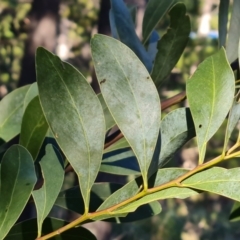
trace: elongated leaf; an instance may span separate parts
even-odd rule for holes
[[[7,95],[1,100],[0,105],[0,137],[3,141],[7,142],[20,133],[22,119],[23,113],[23,108],[25,96],[30,86],[28,85],[23,87],[22,87],[15,90]]]
[[[137,12],[137,5],[133,5],[129,4],[130,5],[127,4],[128,9],[130,14],[132,18],[132,20],[135,26],[136,26],[136,22],[137,18],[136,20]]]
[[[169,1],[163,0],[149,0],[149,1],[146,8],[143,20],[142,33],[143,31],[143,43],[145,44],[150,36],[151,33],[155,28],[162,18],[170,8],[172,5],[174,1],[175,0],[167,0]]]
[[[36,58],[36,63],[37,77],[40,100],[46,119],[59,145],[78,176],[81,190],[83,195],[86,211],[88,210],[89,198],[89,194],[101,164],[103,147],[105,135],[105,126],[104,117],[100,102],[91,87],[81,73],[69,64],[61,61],[58,57],[52,54],[43,48],[38,48]]]
[[[158,137],[160,124],[160,100],[156,89],[146,69],[131,50],[115,39],[101,35],[95,35],[91,42],[92,53],[97,77],[100,84],[101,91],[109,110],[121,131],[129,143],[138,160],[145,184],[146,182],[148,169],[151,161]]]
[[[16,221],[20,215],[26,204],[30,196],[36,182],[36,177],[33,160],[31,156],[27,150],[23,147],[19,145],[14,145],[10,148],[9,148],[3,157],[0,167],[0,231],[0,239],[4,239],[7,234]]]
[[[118,32],[117,30],[114,16],[113,11],[114,10],[110,9],[109,14],[109,19],[111,31],[111,34],[113,38],[119,39]]]
[[[156,201],[165,199],[174,198],[184,199],[191,196],[198,194],[198,192],[188,188],[184,188],[172,187],[158,192],[147,195],[136,201],[127,205],[127,206],[120,209],[113,213],[126,213],[136,211],[136,209],[144,204],[150,203]]]
[[[61,192],[60,193],[55,203],[55,205],[59,206],[63,208],[71,210],[80,214],[84,214],[84,204],[83,200],[82,195],[78,186],[75,186],[75,187],[65,190]],[[122,187],[122,185],[121,184],[111,183],[95,183],[92,188],[91,191],[90,207],[89,208],[90,212],[94,212],[103,202],[108,197],[114,192]]]
[[[155,83],[158,89],[174,67],[177,63],[183,52],[188,42],[189,36],[191,29],[189,16],[186,15],[186,6],[182,3],[178,3],[170,10],[169,14],[171,22],[170,27],[167,32],[159,41],[157,46],[158,52],[155,59],[154,65],[151,76]],[[164,1],[167,3],[168,3],[168,1]]]
[[[103,97],[101,93],[99,95],[98,93],[98,98],[102,106],[103,111],[105,119],[106,127],[106,131],[108,131],[110,129],[116,124],[113,118],[112,117],[112,116],[108,109]]]
[[[104,148],[104,153],[106,153],[111,152],[116,150],[130,147],[128,142],[127,141],[125,137],[123,137],[116,142],[105,149]]]
[[[117,32],[118,33],[114,33],[114,36],[117,35],[119,40],[130,48],[138,57],[146,67],[150,73],[152,67],[152,63],[150,57],[136,34],[134,25],[131,14],[123,1],[124,0],[111,0],[111,10],[110,15],[112,19],[113,23],[114,21]]]
[[[36,82],[32,84],[31,84],[27,92],[26,93],[24,101],[24,111],[28,105],[32,100],[34,98],[37,96],[38,96],[38,87]]]
[[[186,91],[187,89],[187,97],[194,122],[196,131],[199,153],[199,161],[201,164],[204,160],[206,149],[206,145],[209,140],[220,127],[230,109],[233,101],[235,88],[235,82],[233,73],[227,61],[224,49],[218,50],[218,52],[201,63],[196,71],[193,75],[187,82]]]
[[[234,0],[232,8],[232,12],[231,16],[230,25],[228,33],[228,37],[226,46],[226,50],[228,61],[231,63],[237,59],[238,55],[238,47],[240,35],[240,30],[239,26],[240,22],[240,14],[239,16],[240,8],[240,1],[238,0]]]
[[[184,181],[182,182],[182,186],[191,188],[210,192],[230,198],[237,201],[240,201],[240,190],[239,186],[240,178],[240,168],[226,169],[218,167],[213,167],[213,168],[203,171],[192,176],[188,178]]]
[[[227,33],[228,16],[229,4],[229,0],[220,0],[219,8],[218,21],[219,40],[219,47],[225,46]]]
[[[234,204],[231,211],[229,218],[229,220],[233,222],[238,221],[240,220],[240,202],[234,202]]]
[[[93,220],[97,221],[102,220],[111,222],[115,221],[118,223],[122,223],[136,221],[147,218],[151,217],[160,213],[162,210],[160,203],[158,201],[154,201],[154,202],[143,204],[137,209],[136,208],[134,212],[123,212],[123,213],[119,211],[110,212],[106,212],[106,214],[103,214],[99,216],[92,217],[91,220]]]
[[[98,210],[102,210],[110,207],[119,203],[136,195],[142,188],[142,182],[141,178],[137,178],[137,179],[131,181],[120,189],[115,192],[108,198],[105,201],[98,209]],[[181,176],[187,172],[189,170],[177,168],[168,168],[170,169],[165,168],[167,169],[162,169],[158,170],[157,174],[149,179],[149,184],[151,188],[156,187],[168,182]]]
[[[58,153],[58,157],[55,152],[56,150],[50,144],[46,146],[46,154],[40,162],[41,169],[44,182],[43,186],[40,189],[33,191],[33,197],[36,205],[37,213],[38,236],[40,238],[42,230],[42,225],[44,220],[47,216],[52,208],[57,197],[61,189],[63,183],[64,177],[64,172],[62,164],[63,162],[61,158],[62,163],[58,160],[59,155]]]
[[[32,219],[27,221],[17,224],[13,227],[8,235],[5,239],[6,240],[27,240],[36,239],[37,235],[37,223],[36,219]],[[78,227],[76,228],[72,228],[69,230],[58,235],[50,239],[57,240],[97,240],[95,236],[88,230],[82,227]],[[69,223],[60,220],[51,218],[47,218],[44,222],[42,231],[44,235],[52,232],[64,226]]]
[[[162,166],[167,163],[171,159],[178,149],[182,147],[185,143],[195,136],[195,130],[194,125],[190,111],[188,108],[178,108],[165,116],[161,123],[161,137],[162,143],[160,157],[159,162],[159,166]]]
[[[72,188],[61,192],[55,204],[63,208],[71,210],[78,213],[83,214],[84,210],[83,201],[80,191],[78,187],[74,187]],[[103,202],[108,197],[117,190],[123,186],[115,183],[98,183],[94,184],[91,193],[90,212],[94,212]],[[152,202],[154,203],[144,205],[135,212],[129,214],[125,217],[114,217],[112,215],[110,219],[107,215],[105,221],[114,222],[129,222],[139,220],[153,216],[159,214],[161,211],[161,205],[157,202]],[[101,220],[105,219],[103,217]]]
[[[236,99],[234,99],[233,104],[231,110],[229,114],[227,126],[225,136],[223,151],[223,154],[226,151],[227,145],[233,131],[236,126],[236,125],[240,118],[240,103],[236,102]]]
[[[122,151],[117,150],[107,154],[103,157],[103,160],[100,169],[101,172],[104,172],[119,175],[130,175],[132,174],[139,175],[141,174],[137,160],[134,154],[131,150],[127,149]]]
[[[45,137],[48,130],[48,125],[42,111],[42,109],[40,105],[39,98],[37,95],[29,104],[26,109],[23,117],[20,136],[20,140],[19,140],[21,145],[28,149],[28,150],[31,154],[34,160],[35,160],[39,152]]]
[[[151,35],[149,39],[149,41],[148,45],[147,50],[152,62],[154,62],[156,55],[158,51],[157,47],[159,39],[160,39],[160,37],[157,31],[155,30],[154,30]]]

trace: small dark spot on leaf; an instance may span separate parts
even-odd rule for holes
[[[200,124],[199,127],[200,128],[203,126]]]
[[[24,184],[27,186],[31,184],[29,183]]]
[[[148,75],[147,79],[151,78],[149,77]]]
[[[102,79],[104,80],[100,81],[100,84],[104,83],[106,80],[107,79]]]

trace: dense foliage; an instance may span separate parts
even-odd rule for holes
[[[240,167],[229,169],[215,166],[239,156],[240,137],[235,144],[229,148],[229,140],[240,117],[239,95],[237,91],[238,71],[234,72],[230,65],[238,58],[238,34],[236,20],[240,6],[237,0],[234,5],[226,50],[221,46],[225,45],[227,21],[220,21],[219,28],[220,45],[218,51],[203,61],[194,73],[186,82],[186,91],[166,100],[160,102],[159,93],[163,83],[179,60],[187,44],[191,29],[189,17],[184,4],[171,1],[152,0],[148,2],[143,21],[143,41],[137,37],[131,13],[122,1],[112,0],[110,15],[111,28],[113,37],[96,34],[91,41],[91,49],[94,66],[101,91],[97,96],[83,75],[73,66],[41,47],[36,51],[36,67],[37,83],[19,88],[7,95],[0,103],[0,136],[2,141],[1,150],[2,157],[0,172],[0,239],[48,239],[52,237],[59,240],[71,236],[71,239],[96,239],[94,235],[82,227],[74,228],[88,221],[103,221],[130,222],[150,217],[160,213],[161,207],[159,200],[173,198],[183,199],[205,192],[211,192],[240,202],[239,180],[240,182]],[[199,157],[198,166],[191,170],[180,168],[164,168],[178,150],[196,135]],[[206,153],[209,141],[216,133],[227,117],[227,122],[224,143],[221,154],[206,162]],[[69,223],[61,219],[47,217],[55,206],[81,214],[79,218]],[[117,183],[111,181],[97,184],[96,179],[99,172],[130,177],[128,181]],[[160,38],[154,28],[166,13],[170,18],[170,29]],[[65,175],[68,171],[74,171],[78,179],[78,185],[61,191]],[[37,219],[23,217],[15,224],[21,214],[33,202],[37,208]],[[190,106],[175,109],[162,118],[162,111],[186,98]],[[225,1],[221,1],[219,19],[226,19],[229,10],[224,5]],[[240,205],[236,204],[231,215],[232,220],[238,218]],[[10,146],[9,142],[19,134],[19,144]]]

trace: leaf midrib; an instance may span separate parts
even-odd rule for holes
[[[143,133],[144,139],[144,158],[145,162],[144,167],[145,173],[142,172],[142,173],[144,177],[147,172],[146,167],[147,158],[146,160],[146,142],[145,130],[146,130],[143,125],[142,120],[142,116],[139,110],[139,107],[137,102],[136,99],[134,92],[130,83],[130,81],[128,77],[126,76],[125,71],[124,71],[122,66],[114,54],[114,52],[105,44],[104,44],[110,51],[112,54],[115,60],[118,64],[124,75],[131,90],[132,94],[134,98],[135,105],[137,106],[137,111],[139,115],[140,119],[141,126],[144,131],[144,135]],[[135,151],[130,142],[128,140],[128,142],[132,149],[135,155],[139,157],[139,156]],[[143,170],[141,164],[138,165],[140,165],[140,169]],[[126,135],[125,138],[127,139]],[[110,108],[109,111],[111,111]],[[114,120],[116,120],[115,118]],[[116,122],[118,122],[117,120]]]
[[[158,6],[153,13],[151,18],[149,20],[148,18],[147,24],[145,28],[145,29],[149,29],[148,28],[150,24],[153,20],[154,16],[155,18],[156,13],[158,10],[162,5],[163,3],[164,5],[165,0],[161,2]],[[149,37],[151,33],[151,30],[147,37],[146,35],[145,35],[144,40],[143,44],[144,43],[145,44]],[[157,25],[157,24],[162,18],[164,14],[165,13],[166,13],[169,8],[168,6],[167,11],[166,9],[161,17],[157,22],[154,27]],[[146,34],[146,30],[145,33],[142,34],[145,34]],[[173,1],[171,0],[170,0],[168,1]]]
[[[75,109],[79,118],[79,120],[82,126],[83,130],[83,134],[84,134],[88,152],[88,163],[90,169],[90,161],[91,157],[90,156],[89,141],[87,137],[86,131],[84,126],[83,121],[79,113],[74,100],[66,84],[61,75],[58,71],[51,59],[49,58],[48,54],[45,53],[45,54],[49,60],[55,70],[60,78],[66,89],[69,95]],[[89,200],[89,195],[88,191],[86,191],[85,195],[86,193],[85,199],[83,195],[83,198],[86,205],[87,204],[85,201],[85,200]],[[88,172],[88,179],[87,186],[88,184],[88,189],[90,189],[89,187],[90,171],[86,171]],[[79,178],[81,177],[78,172],[77,174]],[[79,181],[79,182],[81,186],[81,181]],[[63,152],[65,152],[64,150]]]
[[[11,192],[11,195],[8,207],[9,210],[13,200],[13,195],[15,191],[16,186],[18,177],[19,175],[20,170],[19,170],[21,165],[20,160],[20,152],[18,148],[17,147],[18,155],[18,168],[16,176],[14,183],[14,185]],[[10,211],[8,210],[6,215],[5,213],[4,221],[3,219],[2,226],[0,228],[0,233],[3,226],[4,226],[4,222],[5,222]],[[4,230],[3,231],[4,233]]]

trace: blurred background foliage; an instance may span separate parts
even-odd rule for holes
[[[35,81],[34,58],[34,53],[37,46],[41,45],[56,53],[64,60],[70,62],[86,76],[88,80],[94,79],[89,42],[92,35],[97,32],[105,34],[110,34],[108,18],[109,0],[8,0],[0,0],[0,99],[10,91],[18,87]],[[230,240],[240,239],[240,230],[237,223],[228,222],[228,216],[233,202],[223,197],[205,193],[186,200],[180,200],[172,199],[162,202],[163,210],[161,214],[150,219],[133,223],[118,225],[105,225],[99,228],[96,224],[89,227],[101,239],[118,239],[131,240],[135,239],[168,240],[208,240],[212,239],[221,240]],[[185,89],[185,82],[194,71],[199,63],[218,49],[217,33],[218,25],[218,0],[181,0],[185,4],[191,19],[192,30],[188,45],[184,53],[163,87],[161,93],[161,99],[170,97]],[[197,151],[193,140],[181,151],[177,153],[173,161],[168,166],[180,166],[192,168],[197,164]],[[213,157],[220,153],[223,144],[225,122],[211,142],[208,151],[208,157]],[[161,37],[165,33],[169,23],[168,15],[158,24],[157,29]],[[143,0],[125,0],[128,5],[137,5],[140,13],[144,11],[144,7],[147,1]],[[202,33],[201,26],[204,22],[204,16],[210,16],[207,22],[207,31]],[[233,167],[239,166],[237,160],[229,163]],[[141,24],[141,13],[140,16],[136,23]],[[236,139],[236,132],[231,138]]]

